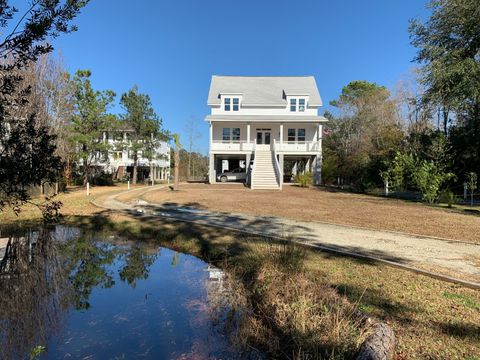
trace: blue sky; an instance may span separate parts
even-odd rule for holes
[[[206,103],[211,75],[315,75],[325,106],[321,112],[328,108],[328,102],[338,96],[342,87],[352,80],[367,80],[391,87],[415,65],[411,62],[416,50],[409,44],[408,23],[409,18],[426,18],[428,14],[423,0],[308,0],[245,0],[236,2],[223,0],[136,0],[92,0],[75,22],[80,29],[75,33],[61,36],[52,43],[61,53],[67,69],[72,72],[79,69],[92,69],[92,83],[98,89],[112,89],[119,95],[136,83],[141,91],[150,95],[157,113],[164,119],[164,128],[180,133],[185,142],[184,123],[193,117],[197,119],[202,137],[197,141],[195,150],[208,153],[208,128],[203,118],[210,111]]]

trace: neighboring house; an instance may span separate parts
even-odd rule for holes
[[[219,180],[219,174],[241,167],[251,172],[247,177],[253,189],[281,189],[283,181],[289,181],[299,172],[313,172],[314,184],[321,184],[322,144],[322,124],[328,121],[324,116],[318,116],[318,108],[323,105],[314,76],[257,77],[241,76],[213,76],[208,97],[208,104],[211,108],[211,114],[204,119],[210,124],[209,182],[213,183]],[[249,165],[253,159],[253,166]]]
[[[129,136],[134,130],[124,130],[106,131],[102,134],[104,142],[108,142],[110,146],[110,150],[106,153],[98,153],[95,158],[92,164],[107,173],[112,174],[114,179],[122,179],[126,177],[131,178],[133,173],[133,169],[134,161],[132,152],[128,148]],[[161,180],[168,180],[170,173],[170,161],[171,157],[169,144],[164,141],[158,141],[156,149],[151,159],[144,157],[141,151],[138,155],[138,166],[137,171],[139,182],[146,179]]]

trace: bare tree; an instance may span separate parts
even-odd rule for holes
[[[184,128],[185,133],[187,134],[188,142],[188,160],[187,177],[190,178],[192,174],[192,166],[193,168],[193,173],[195,172],[194,169],[195,164],[192,161],[192,154],[194,150],[194,145],[196,141],[201,138],[201,134],[198,129],[198,118],[192,117],[186,121]]]

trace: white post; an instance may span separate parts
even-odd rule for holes
[[[389,184],[388,179],[385,179],[385,196],[389,196]]]
[[[281,123],[280,126],[280,149],[284,148],[283,147],[283,123]]]
[[[210,144],[210,151],[211,151],[213,139],[213,124],[212,122],[208,123],[210,124],[209,128]]]
[[[466,202],[467,198],[467,192],[468,186],[467,188],[467,183],[462,184],[464,185],[464,199]]]
[[[251,143],[250,142],[250,123],[247,123],[247,144]]]
[[[90,194],[90,186],[88,181],[86,185],[86,191],[88,197]]]
[[[130,180],[128,180],[127,183],[127,189],[130,190]]]

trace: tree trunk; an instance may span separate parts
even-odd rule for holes
[[[83,184],[85,187],[89,179],[89,170],[88,161],[88,157],[84,157],[83,161],[84,169],[84,184]]]
[[[175,176],[174,183],[174,189],[175,191],[178,190],[179,180],[179,153],[178,149],[176,149],[174,155],[175,166],[174,169],[174,178]]]
[[[134,186],[137,182],[137,169],[138,165],[137,163],[138,161],[137,156],[135,153],[134,158],[133,172],[132,179],[132,184],[134,184]]]

